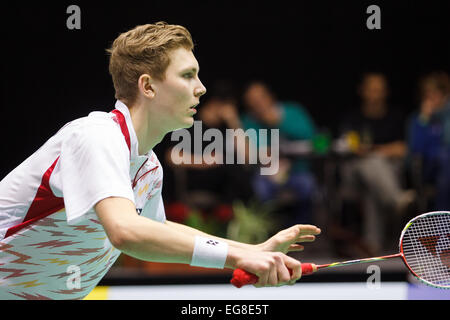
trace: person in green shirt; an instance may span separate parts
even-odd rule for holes
[[[306,109],[296,102],[282,102],[277,100],[274,94],[264,82],[254,81],[249,84],[244,91],[243,98],[245,110],[241,118],[241,123],[244,130],[253,129],[279,129],[280,144],[284,141],[312,141],[316,132],[314,122]],[[262,175],[258,172],[254,176],[252,180],[253,191],[258,199],[263,202],[274,200],[286,191],[294,196],[295,207],[293,215],[288,217],[286,224],[295,221],[305,223],[310,223],[312,219],[312,199],[316,186],[316,182],[307,159],[303,158],[291,159],[280,155],[278,172],[273,175]],[[252,143],[256,144],[257,148],[264,147],[257,136]],[[268,134],[267,145],[272,145]]]

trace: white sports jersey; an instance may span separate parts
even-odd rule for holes
[[[119,256],[120,251],[112,246],[96,216],[93,206],[102,199],[113,196],[128,198],[136,204],[137,213],[160,222],[165,222],[165,214],[161,195],[163,174],[161,165],[152,149],[144,156],[138,156],[138,143],[128,108],[118,100],[113,112],[92,112],[86,117],[75,120],[65,125],[39,149],[4,178],[0,183],[0,299],[82,299],[93,289]]]

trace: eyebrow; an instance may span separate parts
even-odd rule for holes
[[[199,73],[200,69],[199,67],[198,69],[195,67],[191,67],[193,68],[187,68],[182,70],[183,73],[189,71],[196,73]]]

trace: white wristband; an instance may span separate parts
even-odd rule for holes
[[[225,242],[199,236],[195,236],[195,244],[193,252],[192,260],[190,264],[192,266],[198,266],[208,268],[214,268],[223,269],[225,264],[228,252],[228,244]]]

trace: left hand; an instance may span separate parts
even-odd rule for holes
[[[305,242],[311,242],[315,240],[315,236],[321,233],[321,230],[317,227],[313,225],[305,225],[299,224],[283,230],[278,233],[261,244],[257,245],[260,250],[264,251],[281,252],[286,254],[287,252],[302,251],[304,248],[304,246],[298,243]]]

